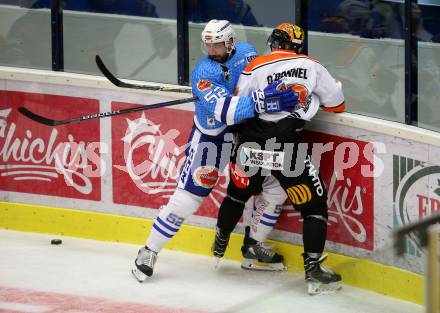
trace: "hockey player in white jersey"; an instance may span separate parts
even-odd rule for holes
[[[139,250],[132,273],[139,282],[144,281],[147,277],[152,275],[157,256],[166,242],[172,238],[179,230],[185,219],[196,211],[204,199],[216,184],[219,174],[229,162],[231,153],[232,141],[231,126],[236,124],[246,119],[253,118],[259,113],[265,112],[270,114],[292,109],[297,105],[297,97],[292,90],[277,90],[278,82],[272,84],[261,90],[242,97],[232,95],[241,72],[244,68],[256,55],[256,51],[254,47],[246,43],[236,42],[234,31],[227,20],[211,20],[204,29],[201,35],[202,43],[208,54],[197,63],[192,73],[192,86],[193,94],[199,98],[195,103],[194,123],[186,151],[186,158],[181,170],[176,190],[170,199],[167,205],[160,210],[155,220],[145,246]]]
[[[303,160],[305,164],[304,170],[299,174],[295,173],[297,154],[296,145],[288,150],[288,144],[301,142],[302,131],[306,121],[310,120],[317,112],[319,108],[337,113],[345,110],[345,104],[341,86],[317,60],[300,53],[304,42],[304,31],[298,26],[287,23],[283,23],[274,29],[268,40],[272,52],[268,55],[257,57],[244,70],[237,85],[237,95],[247,95],[256,88],[262,88],[280,79],[290,88],[296,91],[299,97],[298,106],[293,111],[286,110],[270,115],[263,113],[256,119],[248,121],[241,128],[239,134],[241,147],[236,151],[235,160],[231,166],[231,177],[226,196],[220,208],[217,226],[218,230],[214,245],[219,257],[223,256],[230,235],[243,212],[244,204],[252,195],[259,194],[263,185],[263,192],[272,194],[267,199],[278,200],[281,206],[288,197],[296,210],[300,211],[303,218],[303,233],[305,278],[308,284],[308,293],[315,294],[339,289],[340,275],[321,266],[326,257],[322,255],[326,241],[328,210],[327,203],[327,193],[322,179],[315,171],[309,155]],[[258,248],[266,238],[281,212],[274,203],[259,204],[256,200],[256,212],[251,223],[250,233],[247,237],[242,250],[245,261],[242,266],[252,267],[259,261],[268,256],[258,255]],[[246,172],[256,164],[252,158],[258,153],[269,156],[275,161],[275,154],[280,161],[279,167],[274,163],[259,166],[257,175],[247,177]],[[249,143],[258,143],[260,150],[248,146]],[[274,138],[276,143],[268,148],[267,143]],[[217,236],[226,240],[219,241]]]

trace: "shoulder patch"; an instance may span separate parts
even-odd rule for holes
[[[202,79],[197,82],[197,89],[200,91],[204,91],[208,89],[212,86],[212,83],[211,82],[207,80],[202,80]]]

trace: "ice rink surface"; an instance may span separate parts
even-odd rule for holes
[[[306,287],[303,276],[285,272],[281,273],[255,272],[242,270],[239,262],[223,260],[216,269],[214,257],[203,256],[165,250],[160,253],[153,277],[141,285],[131,275],[130,271],[139,246],[126,244],[104,242],[56,236],[0,230],[0,312],[54,312],[58,313],[103,312],[116,313],[135,312],[158,313],[223,312],[276,313],[281,312],[318,313],[424,313],[423,307],[407,302],[393,299],[371,292],[344,285],[340,291],[331,295],[309,296],[306,292]],[[57,246],[49,244],[52,238],[61,238],[63,243]]]

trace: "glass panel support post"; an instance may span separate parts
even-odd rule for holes
[[[185,0],[177,0],[177,56],[178,78],[178,85],[189,85],[189,44],[188,21],[187,6],[185,5],[187,1]]]

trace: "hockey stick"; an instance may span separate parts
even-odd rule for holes
[[[136,107],[113,111],[99,113],[93,114],[71,119],[61,120],[57,120],[51,119],[44,117],[32,112],[24,107],[19,107],[18,110],[20,113],[34,121],[49,126],[55,126],[73,123],[113,116],[134,112],[153,109],[157,108],[170,106],[194,101],[198,99],[197,97],[192,97],[190,98],[180,99],[149,105],[140,106]]]
[[[105,66],[101,58],[96,54],[95,60],[98,67],[102,74],[112,83],[117,87],[135,89],[145,90],[160,91],[175,92],[188,93],[193,92],[189,89],[171,87],[151,86],[127,83],[119,79],[111,73],[109,69]]]

